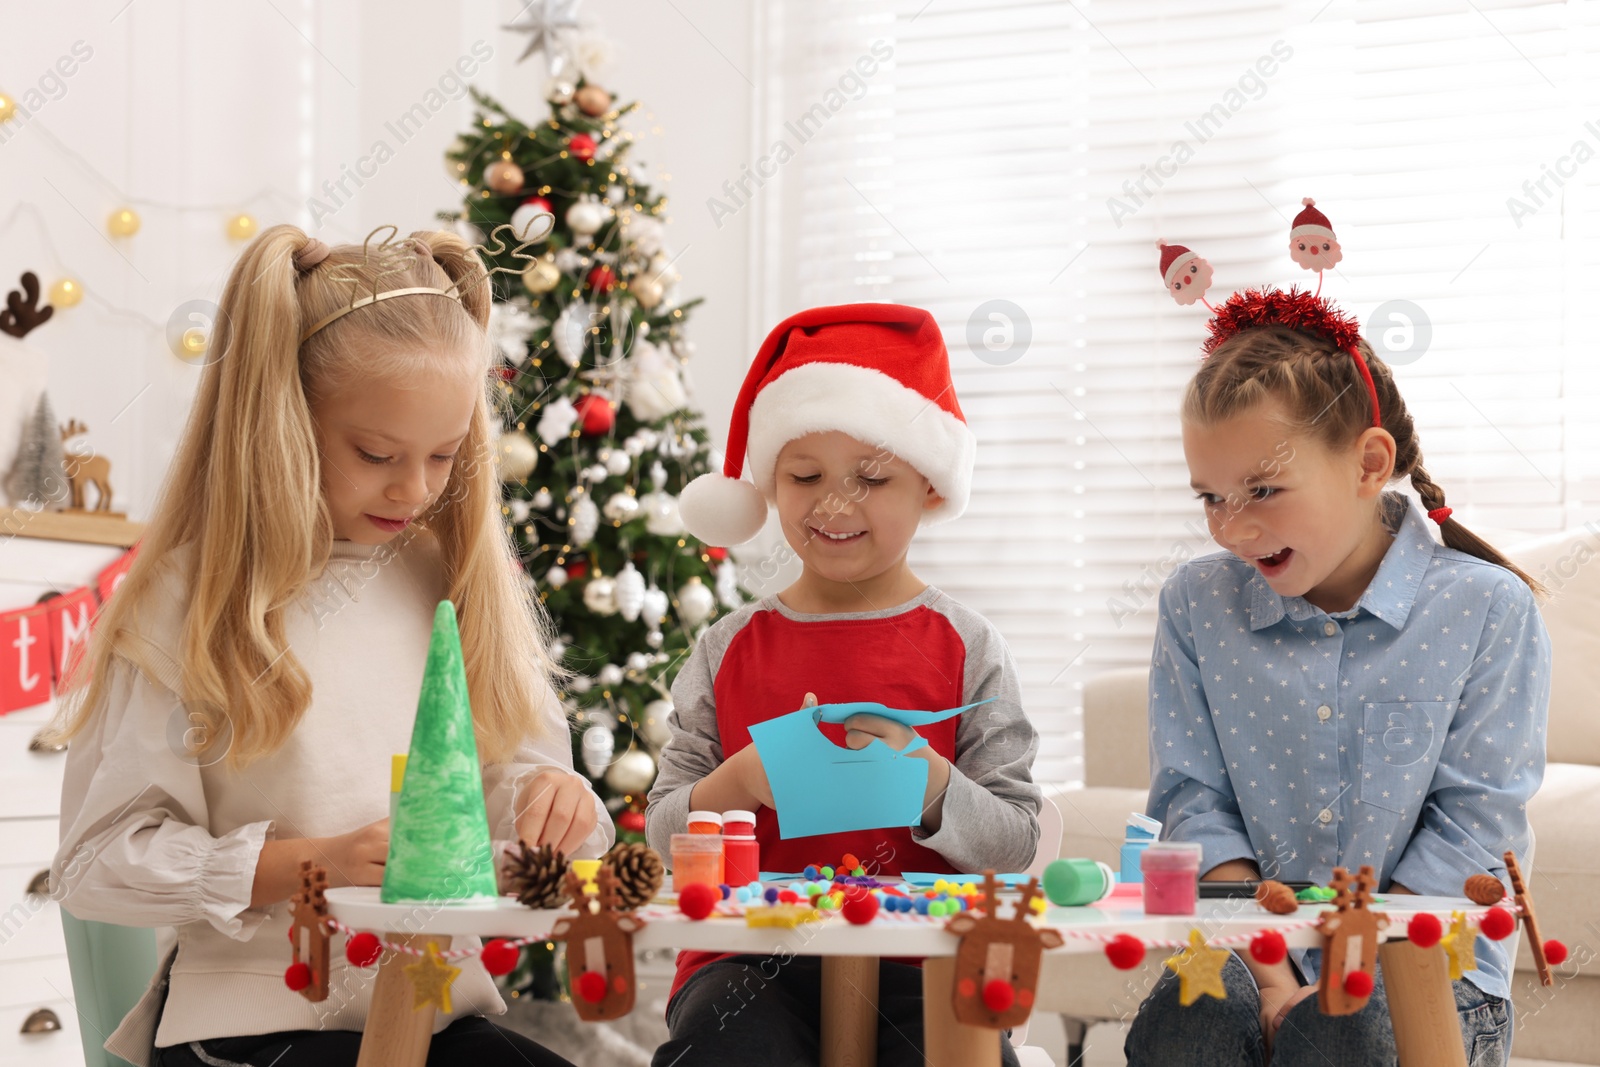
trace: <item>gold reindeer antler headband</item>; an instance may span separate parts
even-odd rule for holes
[[[537,259],[524,250],[546,239],[555,225],[553,215],[542,212],[518,237],[510,223],[495,226],[482,244],[472,246],[467,261],[480,269],[471,269],[445,289],[426,285],[383,290],[383,280],[406,273],[418,258],[433,259],[432,249],[421,238],[399,238],[397,226],[387,224],[373,229],[362,243],[362,260],[329,267],[329,281],[347,286],[348,298],[342,306],[305,330],[299,340],[301,344],[326,326],[359,308],[384,300],[411,295],[438,295],[460,300],[462,291],[479,285],[498,273],[521,274]],[[307,248],[321,255],[305,256],[303,271],[314,269],[327,255],[326,246],[315,240]],[[483,266],[509,254],[514,262],[514,266]]]

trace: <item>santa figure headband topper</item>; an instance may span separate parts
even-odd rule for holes
[[[1370,397],[1374,427],[1381,427],[1381,415],[1376,388],[1368,366],[1359,349],[1360,329],[1357,319],[1320,296],[1324,271],[1342,261],[1342,250],[1330,222],[1308,197],[1291,224],[1289,250],[1295,263],[1318,274],[1318,286],[1314,294],[1291,287],[1287,292],[1275,289],[1248,289],[1235,293],[1218,308],[1204,298],[1215,276],[1212,265],[1185,246],[1161,242],[1159,269],[1168,292],[1180,306],[1200,302],[1213,312],[1203,350],[1206,356],[1244,329],[1276,325],[1323,337],[1352,357]]]

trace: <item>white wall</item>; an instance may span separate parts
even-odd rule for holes
[[[49,362],[50,393],[58,416],[87,422],[93,448],[111,459],[117,507],[146,519],[182,426],[200,372],[172,356],[165,338],[168,317],[190,298],[216,298],[239,246],[223,234],[227,215],[248,209],[263,226],[292,221],[331,241],[357,238],[383,222],[414,230],[459,205],[459,191],[444,169],[443,150],[471,118],[470,98],[448,102],[404,140],[390,127],[481,41],[492,54],[471,79],[528,120],[543,114],[544,63],[537,57],[517,65],[526,38],[500,29],[523,5],[515,0],[364,0],[358,5],[315,0],[220,6],[185,0],[150,3],[100,0],[82,5],[17,8],[0,40],[0,90],[18,98],[37,88],[45,105],[11,123],[0,156],[0,234],[0,284],[8,291],[24,269],[38,272],[45,286],[66,273],[81,281],[89,297],[31,334],[27,343]],[[754,83],[751,7],[733,0],[677,0],[672,4],[595,0],[584,9],[615,41],[617,57],[605,82],[620,98],[644,103],[631,125],[647,175],[670,174],[670,242],[680,251],[681,294],[707,299],[688,319],[698,353],[690,372],[716,441],[724,439],[729,408],[761,328],[748,320],[749,221],[741,216],[716,226],[705,209],[705,199],[747,160]],[[138,236],[114,241],[104,229],[110,211],[130,202],[144,220]],[[49,72],[79,41],[92,54],[57,84]],[[380,139],[391,158],[373,165]]]

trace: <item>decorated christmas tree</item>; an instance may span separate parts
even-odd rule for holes
[[[448,166],[463,188],[461,213],[441,216],[475,244],[508,222],[519,236],[540,235],[550,212],[555,227],[530,248],[490,242],[492,263],[517,272],[497,275],[491,331],[500,354],[507,412],[497,452],[505,490],[504,514],[528,576],[560,632],[556,656],[573,675],[561,694],[573,722],[575,755],[613,811],[620,840],[642,840],[644,800],[655,773],[655,754],[665,742],[672,678],[707,622],[744,601],[725,548],[702,545],[683,532],[676,493],[710,466],[709,439],[684,385],[684,366],[694,350],[685,335],[685,317],[699,300],[682,301],[665,230],[665,198],[653,192],[629,157],[633,139],[621,122],[637,105],[616,106],[611,93],[578,74],[573,82],[552,78],[546,114],[529,123],[477,90],[475,122],[447,152]]]

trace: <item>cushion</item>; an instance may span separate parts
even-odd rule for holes
[[[1600,767],[1562,763],[1550,763],[1542,786],[1528,804],[1528,816],[1535,833],[1535,848],[1529,886],[1543,937],[1561,939],[1575,954],[1580,944],[1591,944],[1595,931],[1595,901],[1600,899]],[[1517,960],[1518,970],[1533,970],[1532,958],[1523,937]]]
[[[1060,811],[1063,827],[1060,857],[1090,859],[1107,863],[1114,871],[1118,870],[1126,820],[1130,812],[1144,813],[1148,794],[1145,788],[1102,787],[1051,790],[1046,793]]]
[[[1507,547],[1506,554],[1548,588],[1549,596],[1539,607],[1551,640],[1553,661],[1547,754],[1550,761],[1600,765],[1600,715],[1594,714],[1592,702],[1600,687],[1600,527],[1590,525]],[[1590,838],[1591,848],[1600,844],[1599,835]]]

